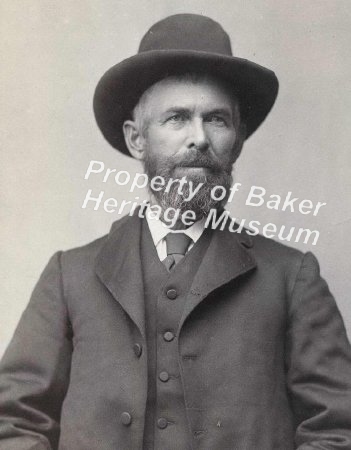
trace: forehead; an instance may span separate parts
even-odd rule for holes
[[[168,77],[156,83],[145,92],[141,100],[146,103],[149,113],[156,112],[175,107],[189,108],[192,109],[198,107],[209,109],[227,108],[231,110],[236,103],[234,95],[230,87],[220,80],[208,76],[204,77],[184,76],[186,77]]]

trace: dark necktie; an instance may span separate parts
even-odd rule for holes
[[[168,271],[174,268],[177,263],[183,258],[192,240],[190,237],[183,233],[169,233],[165,238],[167,246],[167,257],[162,261],[166,267]]]

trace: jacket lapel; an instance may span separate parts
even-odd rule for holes
[[[137,215],[125,217],[113,225],[110,234],[96,258],[95,267],[96,274],[113,296],[119,303],[139,329],[145,339],[145,315],[142,271],[140,253],[141,221]]]
[[[218,230],[212,232],[212,238],[206,253],[197,273],[194,278],[187,300],[179,327],[179,331],[186,319],[196,306],[212,292],[219,287],[240,276],[252,270],[257,266],[254,258],[247,249],[253,246],[252,240],[244,231],[240,234],[235,233],[226,229],[222,231]]]
[[[119,303],[139,329],[145,339],[145,313],[142,272],[140,252],[141,226],[140,218],[136,214],[131,217],[127,216],[119,221],[113,226],[107,239],[97,256],[95,268],[97,276]],[[186,319],[196,306],[212,292],[219,287],[238,277],[243,275],[256,267],[255,261],[247,249],[253,245],[249,236],[244,232],[237,234],[226,229],[213,231],[211,241],[203,260],[194,278],[179,326],[179,330]]]

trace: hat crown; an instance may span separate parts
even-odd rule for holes
[[[168,17],[154,24],[146,33],[141,41],[139,49],[139,53],[158,50],[179,50],[200,51],[225,55],[232,56],[231,46],[229,37],[220,24],[207,17],[195,14],[177,14]]]
[[[246,125],[246,138],[253,134],[267,116],[275,101],[278,91],[278,81],[274,72],[251,61],[233,56],[229,37],[220,24],[205,16],[194,14],[176,14],[154,24],[144,36],[141,42],[138,53],[114,65],[101,78],[96,88],[94,98],[94,111],[97,122],[104,136],[113,147],[128,155],[129,151],[125,142],[122,123],[131,118],[133,109],[145,91],[152,85],[166,77],[193,72],[206,73],[225,80],[233,86],[240,104],[241,119]]]

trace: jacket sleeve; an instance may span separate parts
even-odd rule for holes
[[[304,257],[294,285],[291,300],[288,335],[287,357],[288,383],[292,406],[296,423],[295,445],[298,450],[322,450],[351,449],[351,350],[341,316],[326,283],[320,276],[318,263],[316,259],[311,253],[307,253]]]
[[[71,352],[70,330],[66,308],[63,298],[60,264],[60,252],[52,257],[36,285],[29,303],[21,318],[12,340],[4,356],[0,366],[0,450],[48,450],[57,448],[59,436],[59,423],[62,403],[68,387]]]

